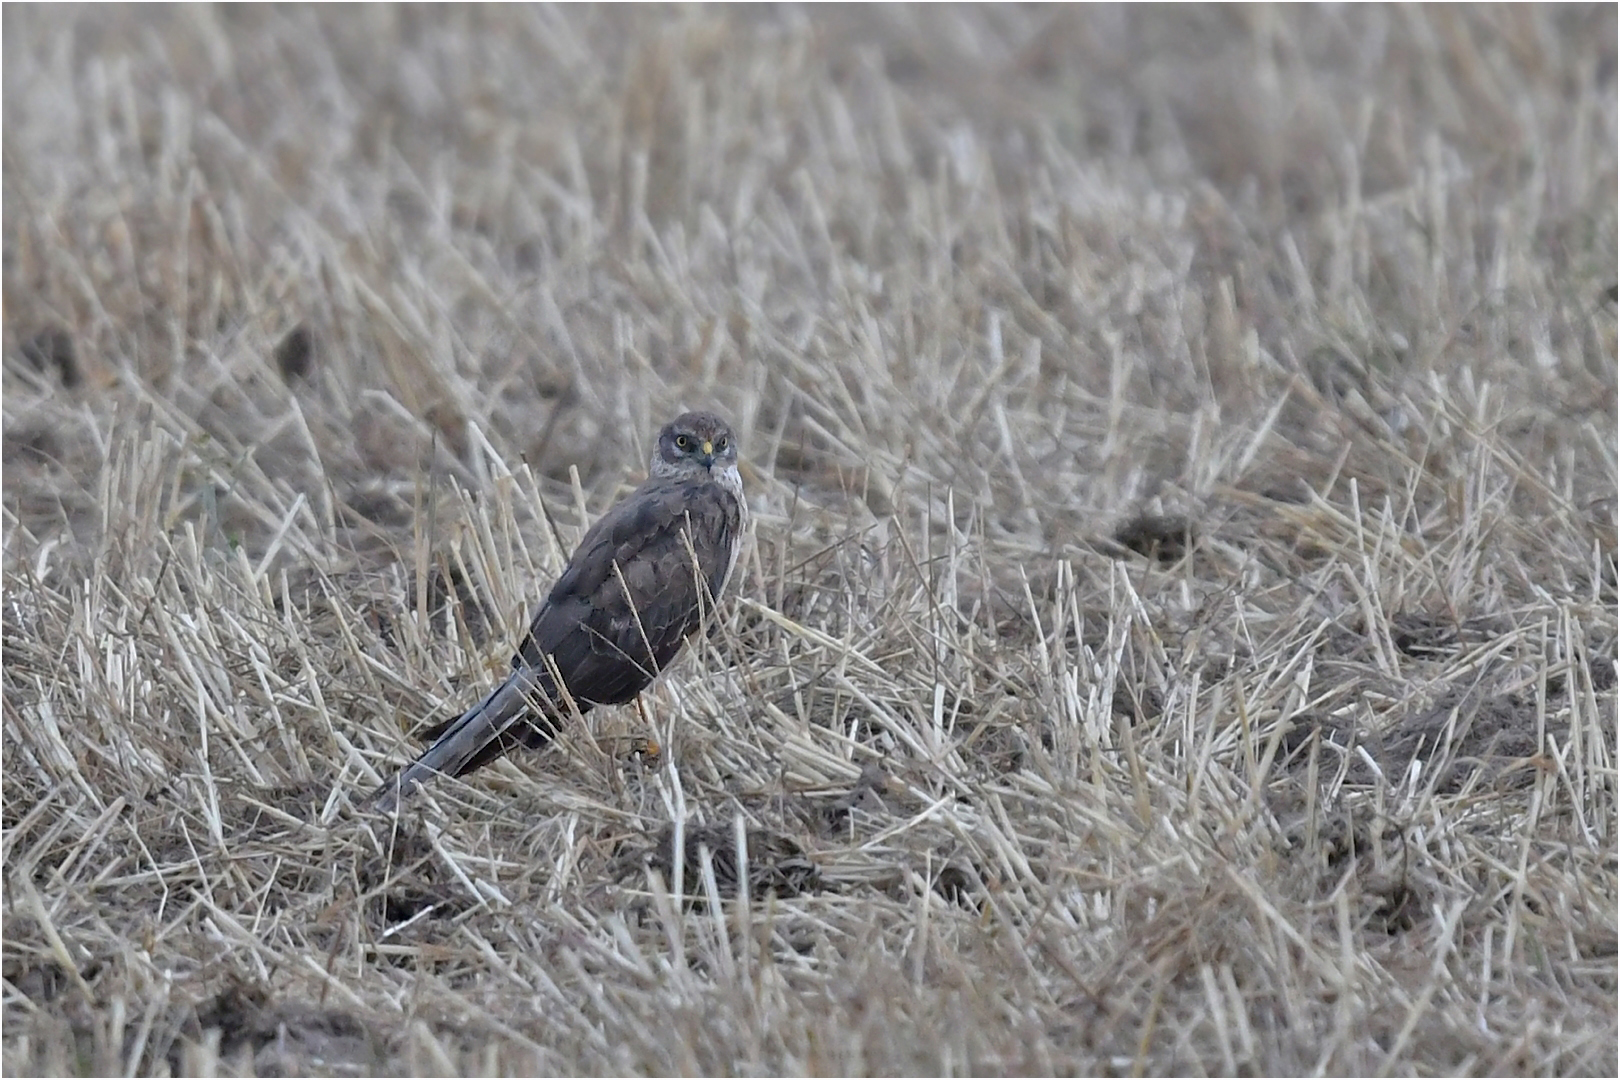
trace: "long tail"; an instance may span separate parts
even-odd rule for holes
[[[380,810],[391,811],[401,797],[434,774],[458,776],[486,764],[518,745],[541,745],[553,735],[543,718],[538,725],[520,717],[547,698],[532,669],[518,668],[488,696],[457,719],[444,726],[431,746],[414,762],[384,784],[372,797],[373,804]]]

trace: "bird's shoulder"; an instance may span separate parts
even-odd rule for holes
[[[534,617],[513,664],[535,663],[550,653],[567,672],[604,650],[616,656],[630,654],[650,635],[662,643],[681,640],[702,603],[692,569],[693,554],[713,597],[727,574],[742,519],[742,503],[737,494],[724,485],[709,481],[653,478],[609,509],[587,532]]]
[[[690,526],[693,545],[720,538],[733,527],[739,513],[736,496],[721,484],[706,480],[684,480],[653,477],[607,511],[586,534],[551,591],[554,598],[592,593],[612,574],[615,563],[622,569],[639,560],[685,551],[682,531]]]

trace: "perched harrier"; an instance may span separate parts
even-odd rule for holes
[[[554,737],[572,702],[579,710],[631,701],[671,662],[717,600],[734,567],[747,519],[734,437],[725,421],[712,414],[692,411],[677,418],[660,432],[646,483],[615,505],[589,530],[536,613],[512,663],[513,671],[497,689],[466,713],[429,733],[437,738],[418,760],[385,784],[375,798],[386,808],[432,773],[460,776],[491,762],[518,745],[539,747]]]

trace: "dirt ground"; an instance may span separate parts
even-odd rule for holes
[[[1617,1068],[1616,647],[1616,7],[108,7],[5,5],[3,16],[3,1067],[6,1074],[1615,1074]],[[642,477],[657,427],[695,406],[728,415],[740,436],[754,529],[722,617],[636,706],[596,711],[553,746],[426,789],[394,818],[363,797],[420,748],[420,731],[486,692],[584,526]]]

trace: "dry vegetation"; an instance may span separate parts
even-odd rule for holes
[[[1616,1073],[1616,8],[1454,9],[76,9],[4,8],[4,1067],[6,1072],[1006,1073]],[[723,410],[742,434],[757,532],[723,623],[636,708],[599,711],[554,748],[430,789],[394,821],[358,805],[426,724],[483,692],[582,525],[639,477],[654,429],[682,406]]]

